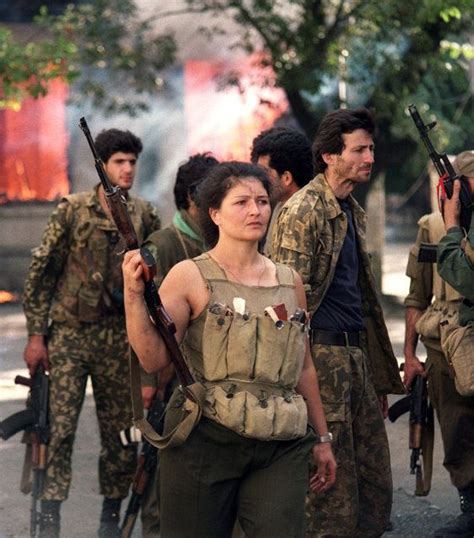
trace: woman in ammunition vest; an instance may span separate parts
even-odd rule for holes
[[[258,252],[258,243],[265,235],[271,212],[269,199],[270,183],[261,167],[245,163],[229,162],[216,166],[201,186],[199,194],[202,230],[210,251],[196,258],[175,265],[161,284],[160,296],[177,329],[176,336],[195,379],[204,387],[205,398],[202,403],[202,418],[183,444],[160,451],[160,493],[161,533],[163,537],[230,537],[236,516],[248,537],[302,537],[304,533],[304,501],[308,484],[308,456],[312,449],[316,469],[309,482],[313,491],[324,492],[334,484],[336,468],[319,393],[317,378],[307,342],[306,300],[301,278],[290,268],[275,264]],[[125,300],[129,340],[145,370],[155,373],[169,364],[167,349],[149,319],[144,305],[141,258],[138,251],[126,253],[124,262]],[[182,416],[185,397],[178,388],[167,407],[165,433],[175,427]]]

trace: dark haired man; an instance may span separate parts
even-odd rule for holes
[[[272,185],[272,199],[273,211],[271,220],[268,227],[264,250],[265,255],[271,256],[271,240],[274,226],[283,205],[291,196],[310,181],[314,175],[313,157],[310,142],[306,136],[295,129],[279,127],[275,127],[264,131],[257,136],[253,141],[251,153],[251,161],[260,165],[266,170]]]
[[[318,174],[310,183],[291,197],[280,213],[272,243],[273,259],[291,266],[299,272],[305,286],[311,319],[311,342],[313,359],[318,372],[320,389],[338,467],[336,486],[323,496],[310,495],[307,499],[307,536],[381,536],[389,524],[392,499],[392,486],[389,451],[381,406],[386,410],[386,393],[404,393],[378,298],[365,242],[365,213],[350,194],[357,185],[369,181],[374,155],[374,118],[367,109],[333,111],[327,114],[320,124],[313,146],[314,160]]]
[[[192,156],[178,168],[174,190],[174,197],[177,210],[170,225],[149,235],[144,244],[154,256],[157,263],[157,272],[155,280],[158,286],[171,268],[180,261],[194,257],[204,252],[204,244],[198,222],[198,211],[195,194],[200,184],[204,179],[211,168],[219,163],[212,155],[205,153]]]
[[[155,258],[157,271],[155,281],[158,287],[172,267],[181,261],[199,256],[206,249],[199,226],[198,209],[196,202],[197,189],[208,173],[218,162],[213,156],[208,153],[193,155],[178,168],[174,190],[174,197],[177,210],[170,225],[160,230],[153,232],[146,240],[143,246],[147,247]],[[144,538],[158,537],[160,526],[158,503],[156,496],[156,480],[151,480],[146,490],[142,502],[142,533]],[[145,408],[149,408],[158,391],[157,397],[163,399],[167,385],[173,381],[174,375],[174,367],[170,366],[161,372],[159,377],[142,372],[142,396]]]
[[[68,496],[71,479],[71,460],[74,438],[85,393],[87,378],[91,377],[101,437],[101,451],[99,461],[100,492],[104,496],[99,537],[119,536],[118,524],[121,500],[127,496],[135,468],[136,456],[134,447],[121,447],[119,432],[130,425],[132,418],[129,391],[128,347],[123,307],[123,284],[118,230],[111,219],[102,185],[97,185],[93,190],[65,196],[49,219],[41,244],[34,252],[25,285],[23,302],[29,336],[24,358],[32,374],[41,362],[50,371],[50,393],[49,410],[51,426],[51,438],[48,448],[47,472],[41,507],[40,537],[59,537],[60,523],[60,505]],[[128,193],[134,182],[137,160],[142,148],[140,139],[128,131],[104,130],[96,138],[97,149],[111,183],[120,187],[126,197],[130,216],[140,241],[160,226],[158,215],[149,203]]]

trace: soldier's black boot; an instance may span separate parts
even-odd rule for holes
[[[436,530],[434,536],[437,538],[455,536],[467,538],[472,538],[474,535],[474,485],[466,489],[459,490],[460,503],[461,509],[461,514],[450,523],[443,527]]]
[[[41,513],[39,523],[39,538],[59,538],[60,534],[60,513],[61,501],[49,500],[43,500],[41,503]]]
[[[111,499],[105,497],[103,503],[98,534],[98,538],[120,538],[120,528],[119,530],[120,515],[121,499]]]

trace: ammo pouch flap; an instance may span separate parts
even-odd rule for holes
[[[474,359],[473,355],[474,341],[474,324],[471,323],[465,326],[460,326],[456,323],[441,323],[441,345],[446,358],[454,373],[454,379],[456,390],[461,396],[468,397],[474,396]]]
[[[415,328],[416,332],[425,338],[435,339],[439,340],[441,338],[440,327],[440,322],[446,319],[452,322],[458,319],[457,318],[460,301],[443,301],[439,300],[430,305],[416,323]]]
[[[131,349],[130,356],[131,392],[134,425],[142,432],[145,439],[151,444],[159,449],[169,448],[179,446],[184,443],[201,418],[203,403],[205,399],[205,388],[199,383],[194,383],[181,389],[183,393],[186,397],[186,401],[183,405],[184,415],[181,421],[169,432],[163,436],[156,432],[155,430],[144,416],[143,411],[143,402],[141,392],[140,369],[139,363],[135,353]]]

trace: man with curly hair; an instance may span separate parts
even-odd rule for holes
[[[261,166],[266,170],[272,185],[272,197],[273,213],[267,232],[264,250],[265,255],[271,257],[271,240],[274,226],[283,205],[292,195],[307,184],[314,176],[313,156],[310,141],[304,134],[292,128],[274,127],[260,133],[253,141],[251,153],[251,161]]]
[[[40,363],[49,371],[50,384],[49,405],[51,437],[48,449],[45,485],[42,494],[40,529],[40,537],[58,537],[60,530],[60,505],[68,496],[71,479],[71,459],[76,429],[85,394],[87,379],[91,377],[101,439],[99,466],[100,492],[104,498],[98,537],[119,537],[118,525],[121,500],[127,496],[136,465],[136,449],[132,446],[122,447],[119,432],[130,425],[132,417],[129,387],[128,343],[126,334],[123,301],[122,257],[119,233],[111,217],[103,189],[100,184],[90,191],[67,195],[58,205],[49,220],[40,246],[35,249],[25,284],[23,303],[29,337],[23,356],[32,375]],[[111,129],[100,132],[95,143],[106,172],[112,184],[119,187],[127,200],[127,207],[139,241],[161,226],[159,217],[150,203],[128,194],[135,177],[138,156],[142,150],[141,140],[129,131]]]

